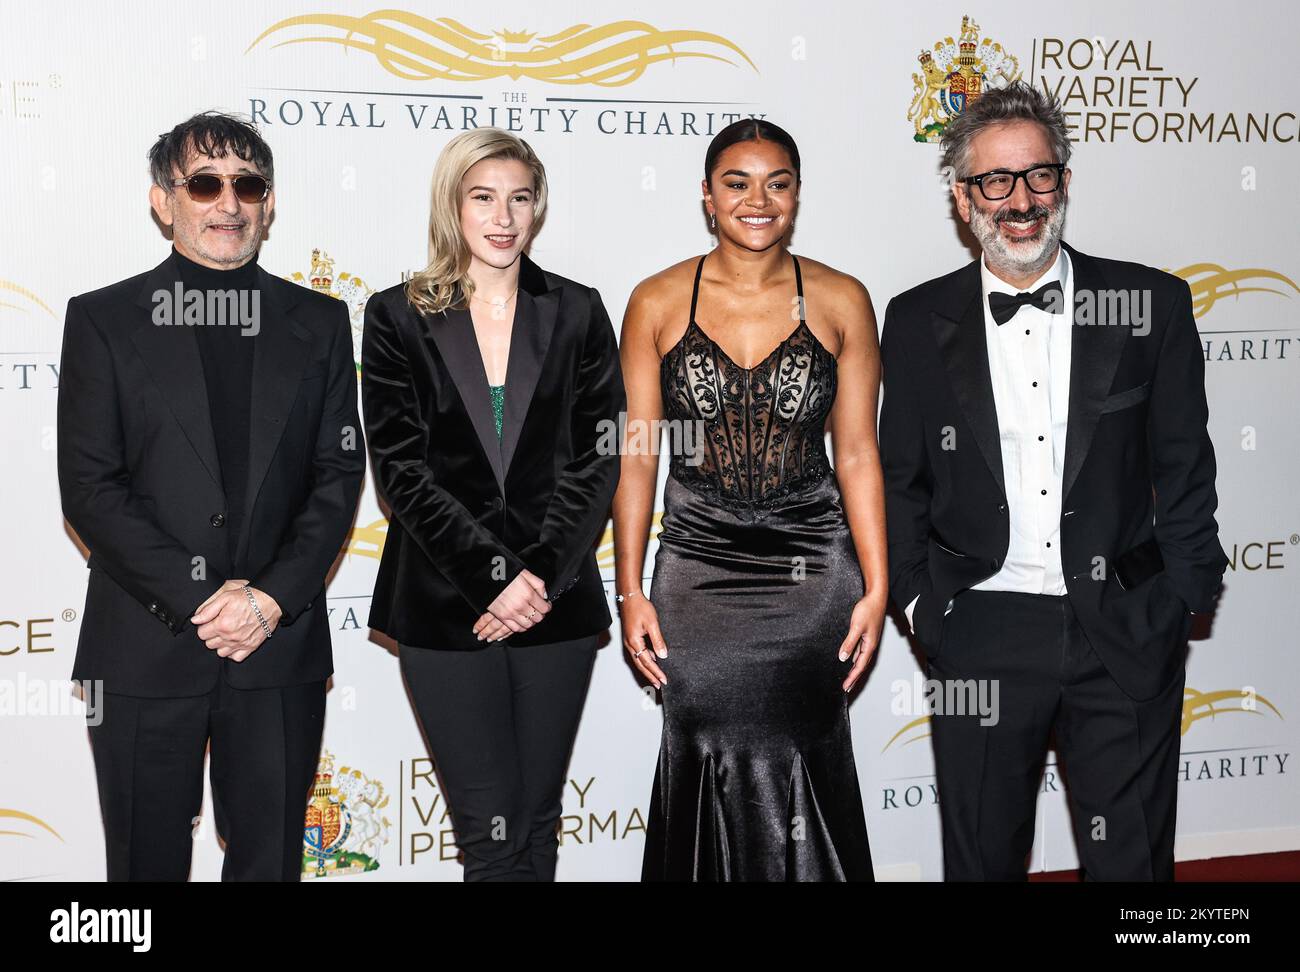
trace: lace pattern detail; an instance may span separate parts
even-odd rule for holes
[[[661,385],[667,418],[693,424],[699,434],[680,440],[694,445],[693,452],[674,448],[669,473],[684,485],[734,513],[760,516],[791,494],[817,486],[831,470],[825,447],[825,422],[835,397],[836,362],[804,322],[762,361],[749,370],[736,364],[692,321],[679,343],[661,360]]]

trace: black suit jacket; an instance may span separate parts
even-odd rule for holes
[[[232,561],[225,530],[225,501],[198,343],[190,325],[154,325],[152,295],[182,280],[173,255],[152,271],[72,299],[67,306],[58,399],[58,472],[64,515],[89,549],[89,582],[73,678],[105,680],[105,691],[149,697],[192,696],[210,691],[223,667],[229,684],[250,690],[323,680],[333,672],[323,587],[326,577],[348,534],[363,478],[365,462],[348,312],[343,303],[258,270],[261,293],[260,331],[254,337],[249,467],[244,519]],[[241,576],[276,599],[284,614],[272,638],[239,664],[219,657],[202,643],[188,618],[226,579]]]
[[[594,549],[604,529],[619,473],[617,439],[610,434],[626,404],[615,334],[597,290],[544,271],[523,254],[507,371],[502,439],[497,439],[486,374],[468,310],[448,310],[428,320],[414,312],[401,284],[372,296],[367,306],[362,352],[362,394],[368,441],[377,482],[392,511],[368,623],[404,644],[439,649],[467,650],[482,647],[471,628],[491,602],[525,566],[545,582],[553,610],[531,630],[509,636],[512,644],[541,644],[586,636],[608,628],[611,619]]]
[[[1099,324],[1073,326],[1060,544],[1067,593],[1090,642],[1117,683],[1136,700],[1153,697],[1182,664],[1191,611],[1211,611],[1227,560],[1217,536],[1214,450],[1208,435],[1203,354],[1185,281],[1139,264],[1094,258],[1065,246],[1072,261],[1076,294],[1109,290],[1149,290],[1151,329],[1145,336],[1104,316]],[[949,599],[998,572],[1008,550],[1010,522],[985,334],[979,260],[894,298],[887,308],[882,338],[884,395],[879,429],[885,480],[892,598],[903,608],[920,595],[912,616],[915,632],[931,656],[938,652]]]

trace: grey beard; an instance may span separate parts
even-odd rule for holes
[[[1029,275],[1045,270],[1052,260],[1063,233],[1067,202],[1063,199],[1057,206],[1053,207],[1038,235],[1038,247],[1030,249],[1026,244],[1033,242],[1028,240],[1014,248],[1004,240],[993,217],[972,204],[970,225],[973,233],[981,245],[989,268],[1021,276]]]

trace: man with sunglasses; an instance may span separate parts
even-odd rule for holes
[[[1061,242],[1070,181],[1068,132],[1059,104],[1029,85],[1018,83],[982,94],[944,130],[944,161],[957,211],[983,250],[981,259],[892,299],[881,336],[884,385],[880,438],[886,489],[891,591],[924,649],[937,704],[931,718],[947,880],[1024,880],[1034,835],[1035,804],[1051,734],[1063,771],[1082,868],[1092,880],[1172,880],[1184,665],[1192,612],[1211,612],[1227,560],[1217,537],[1214,451],[1207,430],[1203,354],[1185,281],[1142,265],[1089,256]],[[972,699],[996,700],[990,712],[969,704]]]
[[[186,880],[200,812],[204,755],[209,748],[216,830],[226,843],[223,880],[296,880],[301,872],[305,809],[317,764],[332,657],[323,586],[350,529],[364,472],[349,318],[344,304],[266,273],[256,259],[274,209],[272,154],[256,129],[236,116],[205,112],[164,133],[150,151],[153,213],[173,240],[173,251],[154,270],[68,301],[58,403],[58,468],[63,511],[89,552],[89,582],[73,677],[102,682],[102,722],[89,728],[105,827],[108,880]]]

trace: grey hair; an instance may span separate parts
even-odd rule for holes
[[[943,131],[941,167],[958,178],[969,177],[971,144],[976,135],[994,125],[1021,120],[1031,121],[1043,126],[1059,163],[1068,164],[1071,152],[1068,130],[1059,100],[1018,79],[1003,88],[986,90],[947,126]]]

